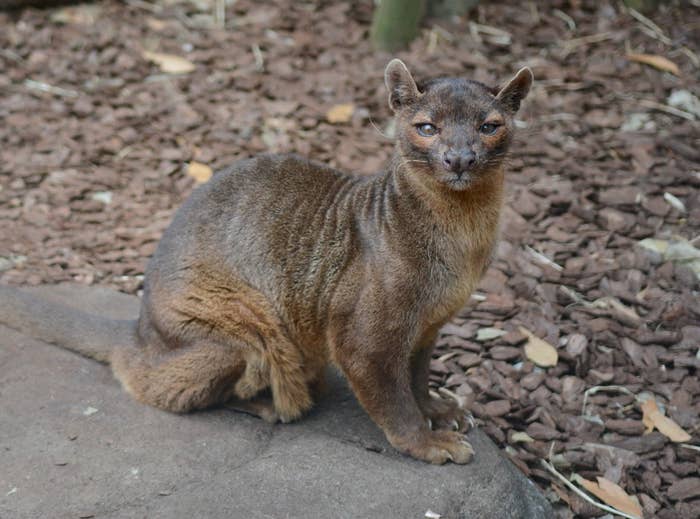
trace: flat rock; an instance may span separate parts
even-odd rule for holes
[[[468,434],[477,456],[469,465],[432,466],[401,455],[390,447],[379,429],[371,422],[338,375],[331,376],[331,391],[308,416],[295,424],[271,425],[252,417],[226,410],[214,410],[187,415],[175,415],[136,403],[122,391],[106,367],[0,326],[0,516],[16,519],[46,517],[144,518],[296,517],[317,518],[422,518],[429,509],[445,518],[552,518],[551,508],[535,486],[505,458],[484,433],[476,429]],[[71,286],[34,288],[46,297],[122,319],[137,315],[139,302],[133,297],[100,288]]]

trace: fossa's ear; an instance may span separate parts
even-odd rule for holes
[[[387,66],[385,70],[385,83],[389,92],[389,104],[392,110],[395,112],[416,100],[420,95],[415,82],[405,64],[400,59],[393,59]]]
[[[508,82],[505,86],[501,88],[496,97],[501,103],[503,107],[513,114],[517,112],[523,99],[527,96],[533,81],[533,74],[530,68],[524,67],[511,79]]]

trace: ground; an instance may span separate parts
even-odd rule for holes
[[[537,81],[519,116],[519,131],[509,163],[508,192],[499,254],[469,306],[443,331],[433,366],[432,382],[464,398],[488,434],[546,492],[563,517],[600,515],[540,463],[549,459],[566,478],[575,473],[591,481],[602,475],[638,498],[647,517],[694,517],[700,502],[698,439],[700,431],[698,235],[700,231],[700,147],[698,87],[700,12],[697,1],[669,2],[647,18],[608,2],[550,0],[530,3],[485,1],[466,18],[426,21],[423,33],[407,51],[398,53],[418,78],[460,74],[495,86],[524,65],[531,66]],[[209,0],[148,2],[130,0],[0,14],[0,282],[31,285],[69,281],[113,287],[129,293],[139,292],[145,263],[174,210],[194,187],[194,176],[263,151],[293,151],[363,175],[379,170],[392,151],[390,117],[381,74],[391,55],[373,52],[367,38],[374,2],[258,2],[240,0],[227,7],[223,29]],[[646,435],[639,404],[650,397],[693,438],[676,444],[658,430]],[[527,331],[558,348],[557,366],[540,369],[524,352]],[[193,64],[192,70],[172,75],[162,67]],[[187,61],[177,62],[148,52],[176,55]]]

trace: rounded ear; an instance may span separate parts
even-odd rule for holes
[[[395,112],[416,100],[420,95],[415,82],[405,64],[400,59],[393,59],[387,66],[385,70],[385,83],[389,92],[389,104],[392,110]]]
[[[534,79],[533,74],[530,68],[524,67],[497,93],[496,98],[500,101],[503,106],[513,114],[517,112],[520,106],[521,102],[527,95]]]

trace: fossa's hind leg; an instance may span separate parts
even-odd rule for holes
[[[245,370],[245,361],[239,349],[214,343],[202,341],[183,349],[150,356],[144,350],[133,348],[117,351],[112,359],[112,367],[116,377],[130,394],[140,402],[172,412],[182,413],[205,408],[220,404],[229,397],[236,381]]]
[[[289,338],[285,327],[272,305],[262,293],[236,277],[235,273],[225,274],[198,266],[196,273],[175,291],[152,290],[144,303],[138,334],[144,342],[142,349],[133,349],[122,353],[120,362],[112,362],[115,373],[130,393],[143,402],[176,412],[184,412],[218,404],[223,405],[233,398],[242,401],[251,400],[263,390],[270,387],[275,412],[281,421],[286,422],[300,417],[312,404],[307,381],[308,377],[301,351]],[[178,345],[177,349],[168,348],[168,342]]]
[[[140,402],[172,412],[182,413],[228,403],[253,401],[258,393],[267,388],[271,389],[273,406],[272,411],[266,411],[260,400],[247,404],[243,410],[270,420],[288,422],[298,418],[313,405],[305,377],[302,359],[297,349],[291,344],[281,346],[273,345],[264,353],[265,357],[246,344],[226,345],[211,342],[201,341],[192,346],[170,352],[149,355],[146,349],[130,348],[116,351],[111,361],[114,373],[127,392]],[[250,411],[256,409],[261,412]]]

